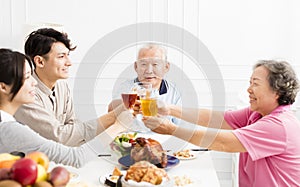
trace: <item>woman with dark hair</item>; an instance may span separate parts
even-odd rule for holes
[[[46,139],[35,132],[27,126],[17,122],[13,116],[19,107],[23,104],[34,102],[35,96],[35,92],[37,81],[32,76],[32,64],[30,59],[23,54],[9,49],[0,49],[0,153],[7,153],[15,151],[23,152],[26,154],[30,152],[37,151],[45,153],[49,158],[51,160],[55,162],[73,166],[80,167],[88,161],[96,157],[104,149],[104,145],[108,145],[112,139],[108,134],[103,133],[92,140],[78,147],[69,147],[53,141]],[[121,112],[125,109],[121,108],[115,111]],[[115,131],[116,134],[112,135],[113,137],[119,133]],[[115,128],[119,130],[123,128]]]
[[[198,130],[188,129],[175,125],[171,122],[161,118],[155,117],[145,117],[144,120],[145,125],[154,131],[163,134],[170,134],[199,146],[218,151],[231,152],[236,152],[240,153],[239,166],[239,187],[252,186],[263,186],[267,187],[282,186],[300,186],[300,123],[294,114],[290,107],[295,101],[296,96],[299,89],[299,82],[293,69],[287,62],[283,61],[264,60],[257,63],[254,67],[252,75],[250,79],[250,85],[248,89],[250,106],[246,108],[234,111],[221,112],[204,109],[185,109],[174,105],[164,106],[159,109],[159,113],[166,115],[171,115],[202,126],[211,127],[206,130]]]

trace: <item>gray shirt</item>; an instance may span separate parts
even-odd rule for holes
[[[100,134],[90,141],[78,147],[69,147],[56,142],[45,138],[41,136],[25,125],[23,125],[16,121],[12,116],[5,112],[0,110],[0,113],[2,122],[0,122],[0,153],[8,153],[14,151],[20,151],[26,154],[30,152],[37,151],[43,152],[48,156],[50,160],[55,162],[76,167],[81,167],[87,162],[91,160],[96,158],[98,153],[101,153],[107,146],[112,138],[105,133]]]
[[[35,102],[30,104],[22,105],[18,110],[15,115],[16,120],[22,123],[28,125],[32,129],[44,137],[69,146],[77,146],[82,144],[90,140],[95,137],[97,132],[98,124],[96,119],[85,122],[78,121],[75,116],[73,100],[68,85],[65,81],[58,81],[55,85],[54,90],[49,89],[38,77],[34,72],[33,76],[37,81],[37,85]]]

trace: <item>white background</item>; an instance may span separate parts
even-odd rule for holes
[[[145,22],[160,22],[178,26],[194,35],[205,44],[214,57],[222,73],[226,91],[225,108],[235,108],[247,105],[247,95],[245,91],[248,84],[252,69],[252,65],[259,59],[283,59],[289,61],[294,67],[298,75],[300,74],[300,5],[299,0],[187,0],[113,0],[106,1],[96,0],[53,0],[49,1],[43,0],[0,0],[0,47],[11,48],[23,52],[23,43],[29,27],[38,23],[54,23],[63,25],[62,30],[68,33],[73,43],[78,48],[71,55],[73,65],[70,69],[70,77],[69,82],[72,88],[80,64],[85,54],[96,42],[107,34],[124,26]],[[94,94],[94,102],[88,104],[84,99],[75,103],[76,107],[86,108],[94,107],[98,115],[105,113],[111,97],[111,93],[116,79],[124,69],[132,64],[136,56],[137,47],[129,47],[115,54],[107,64],[101,75],[98,76],[97,83],[92,90]],[[169,49],[169,60],[176,66],[183,70],[193,84],[197,93],[199,106],[208,107],[212,106],[210,93],[206,78],[190,59],[173,49]],[[77,115],[82,119],[88,119],[90,114],[83,112]],[[295,110],[300,107],[299,99],[294,105]],[[74,91],[83,93],[91,90],[83,90],[79,89]],[[81,81],[89,81],[87,78]],[[110,45],[114,45],[113,41]]]
[[[186,1],[180,0],[116,0],[106,1],[88,0],[84,1],[76,0],[54,0],[50,1],[40,0],[27,0],[23,1],[13,0],[0,0],[0,21],[1,25],[0,40],[0,47],[7,47],[22,51],[24,39],[28,32],[28,27],[40,23],[54,23],[63,25],[62,30],[68,33],[74,45],[77,45],[77,49],[71,53],[72,64],[69,82],[71,87],[80,63],[86,53],[96,42],[107,34],[122,27],[132,24],[144,22],[160,22],[178,26],[184,29],[199,38],[213,55],[221,70],[225,85],[226,96],[226,108],[232,108],[247,104],[247,97],[244,104],[240,102],[240,95],[246,96],[245,88],[248,84],[252,66],[258,59],[283,59],[289,61],[295,68],[298,74],[300,73],[300,54],[297,50],[300,45],[300,3],[296,0],[252,0],[247,1],[231,0],[227,1],[217,0],[190,0]],[[115,80],[124,68],[129,67],[135,59],[137,48],[132,47],[122,50],[110,60],[99,77],[94,89],[95,97],[93,103],[85,103],[84,100],[76,103],[77,107],[95,107],[99,115],[106,112],[107,105],[111,98],[111,92]],[[205,83],[205,78],[200,70],[190,60],[175,50],[169,49],[169,58],[172,63],[182,69],[192,82],[198,94],[199,106],[211,107],[211,101],[209,88]],[[84,119],[88,119],[90,114],[77,114]],[[86,90],[73,90],[81,93]]]

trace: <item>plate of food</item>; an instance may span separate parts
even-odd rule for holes
[[[174,156],[179,159],[182,160],[186,160],[195,159],[196,157],[196,155],[192,152],[190,150],[186,149],[187,150],[183,150],[176,152],[174,152],[173,155]]]
[[[121,182],[120,180],[122,176],[126,174],[126,171],[121,170],[116,167],[115,167],[112,173],[111,173],[104,175],[100,176],[99,181],[100,183],[105,185],[108,186],[113,187],[117,186],[118,181],[118,179],[120,183]]]
[[[134,146],[135,142],[135,141],[137,134],[136,132],[132,133],[123,133],[115,137],[114,139],[110,144],[111,149],[122,156],[124,156],[130,154],[130,152],[133,144]]]
[[[147,161],[140,161],[135,163],[129,167],[126,173],[127,174],[122,177],[121,178],[121,183],[123,187],[169,187],[174,186],[174,180],[168,176],[167,172],[163,169],[156,166]]]
[[[160,168],[163,168],[167,170],[179,164],[180,160],[174,156],[168,155],[167,156],[167,165],[165,167],[161,167],[161,165],[159,164],[154,164]],[[128,168],[136,162],[131,158],[130,154],[125,156],[121,157],[118,161],[125,169]]]
[[[124,156],[118,159],[118,162],[125,168],[127,168],[137,162],[142,161],[147,161],[157,166],[158,167],[168,169],[175,166],[180,163],[179,162],[179,158],[178,160],[175,156],[167,155],[166,151],[162,148],[162,146],[158,141],[151,138],[137,137],[135,140],[135,144],[132,145],[131,149],[130,154]]]

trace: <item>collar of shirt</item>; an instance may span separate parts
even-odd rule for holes
[[[49,89],[38,77],[34,71],[33,76],[36,80],[37,82],[37,87],[46,95],[50,97],[54,96],[56,95],[52,93],[55,93],[56,87],[55,85],[54,90]]]
[[[271,112],[271,114],[278,113],[282,113],[282,112],[290,110],[291,106],[292,105],[279,105],[278,107]]]
[[[0,110],[1,120],[1,122],[16,121],[16,120],[13,116],[6,112],[2,110]]]
[[[168,84],[166,80],[162,79],[162,80],[159,90],[159,95],[162,95],[167,93],[168,88]],[[137,79],[139,78],[135,78],[134,80],[134,84],[136,82],[141,82]]]

